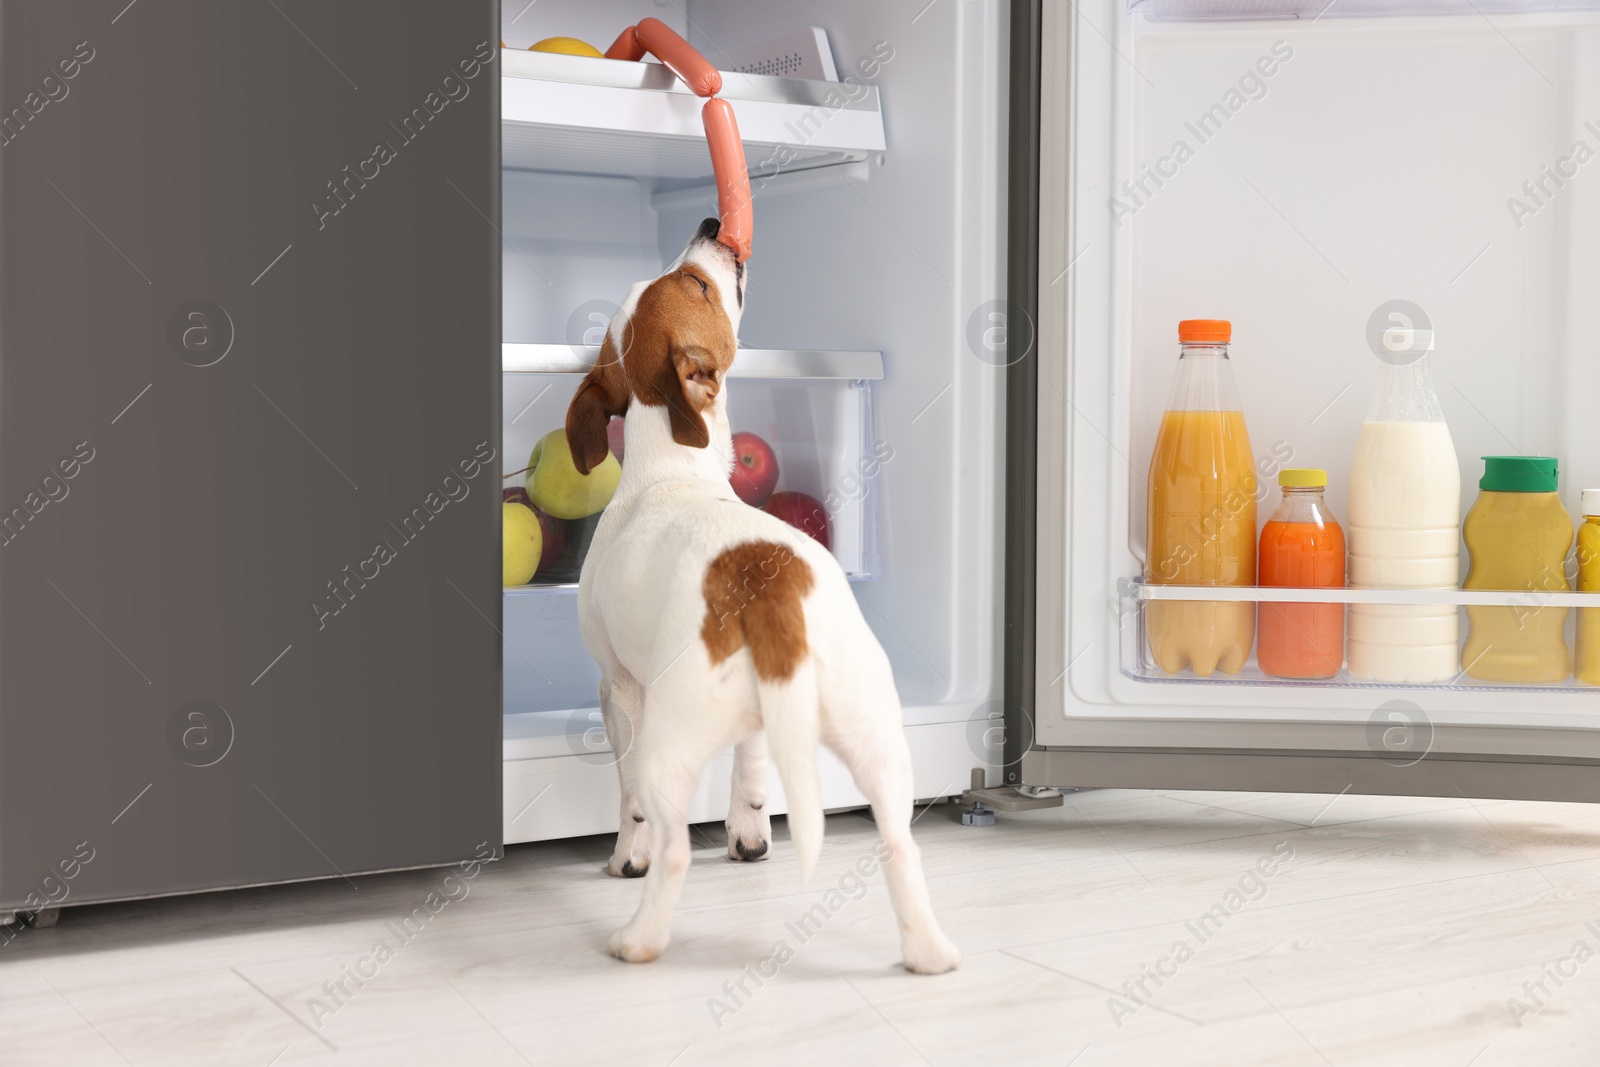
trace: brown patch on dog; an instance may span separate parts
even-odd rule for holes
[[[789,679],[809,651],[801,602],[813,587],[812,569],[786,546],[768,541],[752,541],[729,548],[710,562],[702,585],[707,610],[700,635],[715,667],[742,647],[749,647],[758,678],[769,682]]]

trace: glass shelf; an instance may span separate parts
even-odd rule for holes
[[[882,353],[878,351],[740,348],[727,377],[737,379],[774,379],[795,378],[881,380],[884,376]],[[599,353],[599,346],[552,343],[508,343],[502,344],[502,372],[506,374],[583,374],[593,367]]]
[[[703,102],[658,63],[621,61],[502,48],[502,167],[534,170],[699,182],[713,179],[701,115]],[[826,82],[723,71],[721,97],[734,106],[751,178],[863,160],[885,149],[884,128],[877,87],[856,82]]]

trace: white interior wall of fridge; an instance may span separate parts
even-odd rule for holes
[[[757,40],[812,25],[826,29],[839,75],[876,84],[882,95],[888,151],[863,163],[755,181],[755,246],[740,340],[755,347],[786,345],[882,350],[887,374],[877,397],[878,438],[894,452],[879,477],[883,573],[879,580],[855,587],[865,615],[892,661],[909,722],[961,717],[999,697],[1003,370],[975,355],[968,337],[972,319],[1004,293],[1003,112],[1004,4],[991,0],[907,13],[896,6],[825,0],[803,3],[738,0],[693,0],[690,41],[716,62],[718,41]],[[663,232],[686,232],[706,205],[661,204]],[[751,158],[753,174],[770,170]]]
[[[878,87],[887,129],[887,150],[859,162],[796,172],[764,156],[749,155],[754,191],[754,244],[740,341],[743,348],[882,351],[885,377],[871,383],[869,438],[826,442],[794,472],[849,492],[849,456],[874,449],[890,454],[870,483],[873,542],[845,546],[875,576],[854,584],[864,614],[892,661],[917,764],[919,797],[962,787],[969,768],[988,756],[999,699],[1003,368],[971,335],[1004,296],[1004,2],[934,6],[922,14],[832,0],[807,4],[692,2],[683,7],[633,0],[581,3],[576,0],[503,0],[504,40],[514,48],[554,34],[579,37],[604,49],[623,27],[651,15],[675,27],[720,68],[719,44],[747,43],[812,25],[826,29],[839,74]],[[503,176],[504,338],[509,343],[594,344],[614,305],[634,282],[659,274],[716,204],[710,183],[507,169]],[[615,815],[607,809],[592,826],[569,804],[559,825],[540,807],[521,817],[541,781],[611,781],[607,758],[573,739],[597,730],[596,670],[577,633],[575,595],[568,591],[508,593],[504,611],[508,840],[606,830]],[[733,378],[728,385],[733,418],[780,435],[798,421],[846,437],[861,430],[833,410],[849,403]],[[561,424],[576,377],[546,390],[546,375],[505,375],[503,474],[522,468],[537,437]],[[859,802],[859,794],[827,786],[837,767],[824,772],[828,804]]]
[[[1587,296],[1600,282],[1600,250],[1579,238],[1600,223],[1600,184],[1586,163],[1600,145],[1600,17],[1582,13],[1484,16],[1475,12],[1437,17],[1158,22],[1129,14],[1124,0],[1081,4],[1076,46],[1076,102],[1073,300],[1070,508],[1105,521],[1075,525],[1069,539],[1068,716],[1351,721],[1368,719],[1384,690],[1151,684],[1120,671],[1119,632],[1127,611],[1116,582],[1142,572],[1146,468],[1177,361],[1176,323],[1183,318],[1228,318],[1234,323],[1232,362],[1254,451],[1282,466],[1325,467],[1334,515],[1345,516],[1345,484],[1361,423],[1378,387],[1380,364],[1366,344],[1368,318],[1385,301],[1407,299],[1425,309],[1439,338],[1432,373],[1462,465],[1463,512],[1473,504],[1484,454],[1540,454],[1560,457],[1562,498],[1576,517],[1579,490],[1600,484],[1600,443],[1586,399],[1600,390],[1600,308]],[[1419,697],[1436,722],[1600,726],[1593,695],[1580,690],[1515,694],[1433,690]],[[1541,180],[1547,165],[1569,175],[1534,198],[1523,183]],[[1264,522],[1279,498],[1274,484],[1259,508]]]

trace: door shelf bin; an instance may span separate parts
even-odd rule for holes
[[[1485,20],[1489,15],[1504,16],[1589,12],[1600,8],[1599,0],[1432,0],[1241,0],[1128,0],[1127,8],[1130,13],[1142,15],[1154,21],[1201,21],[1318,20],[1325,14],[1331,19],[1409,16],[1469,16]]]
[[[1156,601],[1222,602],[1247,603],[1257,608],[1264,603],[1364,604],[1456,607],[1461,642],[1465,644],[1469,631],[1468,607],[1498,607],[1517,612],[1519,618],[1531,619],[1545,611],[1566,613],[1564,636],[1569,651],[1573,648],[1579,607],[1594,613],[1587,618],[1600,628],[1600,594],[1568,592],[1530,592],[1445,589],[1437,590],[1317,589],[1245,587],[1191,587],[1154,585],[1123,577],[1111,602],[1118,629],[1120,673],[1136,681],[1185,685],[1228,685],[1366,689],[1420,689],[1466,691],[1562,692],[1600,696],[1600,687],[1584,685],[1573,678],[1551,683],[1517,683],[1481,681],[1459,671],[1451,681],[1432,683],[1378,682],[1350,675],[1346,662],[1335,676],[1323,679],[1287,679],[1266,674],[1259,668],[1254,647],[1245,666],[1235,674],[1216,673],[1202,677],[1189,668],[1175,674],[1164,672],[1152,659],[1146,627],[1149,606]]]

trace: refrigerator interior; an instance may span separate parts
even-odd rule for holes
[[[685,7],[655,3],[504,0],[504,228],[504,475],[524,467],[536,440],[561,426],[586,353],[631,285],[659,274],[716,204],[705,149],[650,141],[651,101],[628,112],[641,128],[633,133],[512,128],[523,87],[516,75],[536,62],[510,53],[546,36],[574,36],[604,49],[623,27],[649,16],[670,24],[722,70],[731,69],[726,49],[815,25],[826,31],[839,77],[877,90],[884,146],[840,163],[832,144],[856,145],[865,115],[857,108],[803,108],[780,122],[735,97],[752,178],[755,225],[739,359],[728,385],[733,428],[760,433],[779,454],[779,490],[797,490],[830,502],[834,553],[853,580],[863,612],[890,656],[909,725],[964,724],[998,698],[1002,369],[970,350],[970,320],[1003,294],[1003,111],[1004,5],[998,1],[933,9],[915,22],[901,12],[834,0],[800,4],[691,2]],[[530,586],[507,590],[504,600],[506,759],[527,761],[572,756],[603,763],[594,665],[578,636],[574,568],[537,574]],[[537,76],[589,77],[601,61],[539,56]],[[950,758],[964,769],[975,758],[959,740]],[[784,152],[758,142],[768,135],[789,141]],[[592,121],[613,122],[615,108]]]
[[[1359,430],[1379,385],[1381,364],[1367,344],[1368,321],[1386,301],[1407,300],[1424,310],[1439,338],[1431,371],[1462,467],[1462,514],[1472,505],[1487,453],[1558,456],[1562,501],[1576,518],[1580,490],[1600,484],[1600,454],[1587,401],[1600,387],[1600,365],[1589,353],[1600,331],[1600,307],[1584,296],[1600,284],[1600,250],[1577,238],[1600,224],[1600,187],[1588,171],[1600,142],[1600,17],[1575,4],[1499,5],[1490,15],[1468,3],[1409,4],[1435,14],[1385,18],[1287,1],[1246,3],[1106,2],[1081,5],[1075,40],[1074,235],[1070,283],[1075,310],[1069,365],[1069,513],[1105,519],[1075,524],[1068,538],[1067,716],[1362,722],[1386,696],[1413,699],[1437,722],[1584,727],[1600,725],[1593,697],[1577,685],[1508,694],[1467,684],[1422,688],[1331,683],[1267,684],[1251,663],[1237,678],[1178,676],[1155,682],[1138,662],[1140,606],[1125,583],[1144,569],[1145,473],[1177,363],[1179,319],[1224,318],[1233,321],[1232,368],[1263,481],[1258,523],[1277,505],[1277,467],[1326,467],[1332,514],[1347,517],[1346,484]]]

